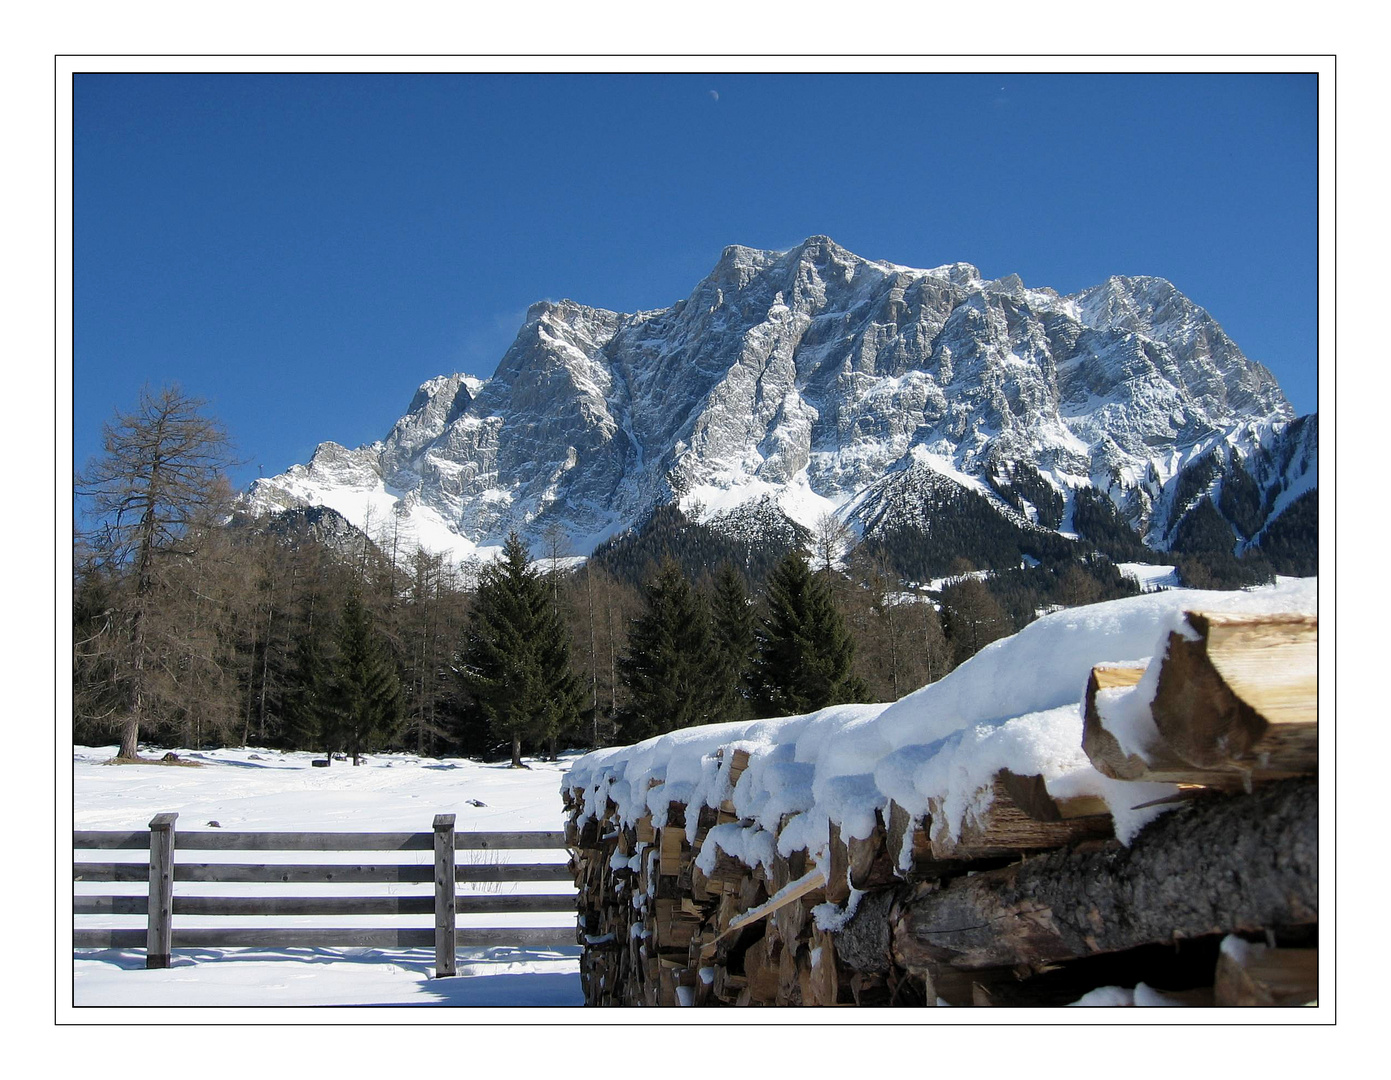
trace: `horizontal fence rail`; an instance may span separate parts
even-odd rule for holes
[[[174,896],[171,914],[207,916],[413,915],[434,913],[434,897],[260,897]],[[456,898],[456,912],[466,914],[484,914],[574,911],[576,898],[571,894],[553,895],[527,894],[515,896],[479,896],[468,894]],[[148,913],[148,899],[141,896],[84,896],[74,898],[74,914],[93,915],[138,915]]]
[[[435,931],[431,929],[354,928],[334,929],[269,929],[176,929],[172,931],[172,948],[431,948],[435,943]],[[561,927],[517,927],[513,928],[457,928],[455,935],[458,948],[483,948],[503,945],[521,948],[550,948],[577,945],[575,930]],[[95,929],[74,932],[74,948],[95,949],[133,949],[146,946],[146,931],[135,929]],[[437,977],[444,976],[437,957]]]
[[[174,882],[279,883],[305,884],[312,883],[392,884],[432,882],[435,868],[429,865],[404,865],[176,863],[174,867]],[[572,882],[573,876],[565,863],[504,863],[492,865],[456,865],[455,878],[457,883]],[[149,864],[133,862],[98,863],[74,863],[74,881],[148,882]]]
[[[436,948],[436,977],[455,975],[457,947],[552,947],[578,944],[576,927],[456,927],[456,915],[526,914],[576,911],[574,893],[495,895],[456,892],[457,884],[573,881],[568,864],[528,862],[456,865],[455,852],[565,850],[565,834],[560,831],[512,832],[455,832],[453,814],[438,815],[431,832],[402,833],[174,831],[175,814],[160,814],[142,831],[73,831],[74,851],[144,850],[150,854],[147,862],[74,861],[75,882],[145,882],[147,895],[75,895],[73,915],[147,915],[147,929],[74,929],[73,948],[147,948],[146,967],[168,967],[171,949],[221,947],[307,948],[332,947]],[[173,896],[174,882],[314,884],[435,884],[434,896]],[[329,916],[434,915],[434,928],[173,928],[173,916]],[[345,852],[432,851],[433,864],[231,863],[174,861],[175,846],[182,851]]]
[[[182,850],[336,851],[431,851],[434,846],[434,833],[264,832],[228,832],[204,830],[178,832],[178,847]],[[541,850],[565,847],[565,834],[560,831],[475,833],[454,833],[456,850]],[[148,831],[126,832],[74,831],[74,848],[80,850],[149,849]]]

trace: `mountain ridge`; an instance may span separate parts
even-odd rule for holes
[[[253,483],[246,505],[262,512],[307,505],[329,505],[360,527],[395,514],[423,546],[457,555],[486,552],[514,528],[534,543],[557,530],[577,555],[636,525],[656,506],[674,502],[708,522],[765,499],[803,528],[831,512],[859,531],[878,527],[867,505],[882,506],[896,484],[909,504],[927,474],[984,496],[1000,511],[1038,527],[1038,508],[998,484],[1027,464],[1065,506],[1053,530],[1067,536],[1076,491],[1096,487],[1151,547],[1161,550],[1185,511],[1172,497],[1179,474],[1203,457],[1262,462],[1261,492],[1317,482],[1316,423],[1307,427],[1302,457],[1279,448],[1295,416],[1268,369],[1246,357],[1211,316],[1163,278],[1115,276],[1071,295],[1026,286],[1016,274],[989,281],[969,262],[922,270],[859,257],[821,235],[783,253],[731,245],[688,296],[667,308],[625,314],[566,300],[536,302],[489,380],[442,374],[422,384],[386,438],[353,450],[326,441],[307,463]],[[1297,458],[1300,475],[1276,477],[1270,462]]]

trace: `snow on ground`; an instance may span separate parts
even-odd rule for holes
[[[174,752],[199,766],[105,765],[117,747],[73,748],[73,829],[141,829],[159,812],[178,812],[177,828],[263,831],[430,831],[436,813],[455,813],[458,831],[537,831],[563,828],[559,783],[574,757],[555,763],[531,761],[529,771],[459,759],[434,760],[406,754],[370,755],[359,768],[338,760],[328,769],[311,767],[312,754],[255,749]],[[116,1006],[473,1005],[506,1006],[582,1005],[577,948],[496,948],[458,950],[458,977],[434,980],[432,949],[175,949],[170,969],[145,970],[143,950],[84,950],[73,955],[71,1003],[79,1020],[87,1007]],[[221,918],[221,925],[292,926],[430,926],[429,916]],[[431,851],[354,853],[266,852],[253,856],[264,862],[431,862]],[[433,895],[432,884],[289,885],[287,895]],[[509,915],[459,915],[458,926],[574,925],[574,914],[558,912]],[[276,885],[179,882],[175,895],[264,895]],[[460,891],[572,893],[562,882],[460,884]],[[79,882],[72,886],[78,895],[145,894],[143,883]],[[144,916],[77,916],[72,924],[85,928],[144,928]],[[488,860],[565,863],[566,851],[491,851]],[[145,861],[145,851],[76,853],[78,861]],[[197,861],[247,862],[249,852],[199,852]],[[175,927],[219,926],[218,917],[175,916]],[[485,855],[459,851],[460,864]]]
[[[1156,653],[1185,610],[1317,612],[1317,579],[1282,579],[1276,586],[1245,592],[1166,591],[1056,613],[989,647],[948,676],[890,705],[840,705],[804,716],[684,729],[638,744],[516,770],[459,759],[433,760],[406,754],[372,755],[361,768],[342,761],[325,770],[310,767],[311,754],[244,749],[176,752],[201,766],[106,765],[116,747],[73,748],[73,828],[83,829],[143,828],[157,812],[177,811],[179,828],[305,831],[429,831],[436,813],[455,812],[458,830],[559,830],[563,825],[561,784],[583,794],[591,811],[612,796],[629,822],[650,810],[661,824],[670,801],[716,806],[727,796],[753,827],[721,826],[709,834],[713,843],[751,862],[772,860],[775,826],[784,813],[797,814],[775,841],[784,854],[803,846],[823,857],[831,821],[848,837],[866,837],[890,797],[914,814],[926,811],[928,797],[940,798],[952,832],[984,808],[980,794],[998,768],[1041,774],[1054,796],[1093,794],[1107,799],[1125,842],[1163,808],[1133,809],[1172,787],[1111,781],[1094,771],[1081,751],[1080,701],[1089,671],[1098,662],[1141,662]],[[460,950],[458,978],[431,980],[431,950],[343,949],[277,950],[232,949],[176,950],[172,968],[147,972],[142,950],[86,950],[73,959],[71,1001],[78,1019],[105,1006],[456,1005],[581,1005],[577,948]],[[462,925],[573,925],[573,914],[460,917]],[[733,790],[718,747],[743,747],[752,758]],[[74,883],[74,891],[92,894],[144,891],[143,884]],[[144,926],[142,916],[82,916],[82,926]],[[564,862],[564,851],[490,853],[490,858]],[[420,925],[420,916],[356,918],[338,925]],[[516,883],[483,888],[539,892],[571,891],[567,883]],[[175,889],[230,895],[238,886],[179,883]],[[259,925],[329,924],[324,917],[283,917]],[[199,861],[245,861],[245,853],[199,852]],[[297,895],[310,888],[366,893],[368,885],[294,886]],[[429,885],[382,885],[386,894],[431,890]],[[100,857],[144,861],[143,851],[101,853]],[[265,853],[266,861],[305,861],[303,854]],[[429,862],[429,852],[402,852],[398,860]],[[176,916],[176,927],[201,925],[195,916]],[[356,852],[314,857],[359,862]],[[844,913],[818,911],[818,920],[831,924]],[[239,886],[253,896],[267,886]]]
[[[1118,563],[1117,567],[1122,574],[1135,580],[1143,590],[1149,591],[1158,588],[1181,588],[1175,565],[1170,565],[1136,563]]]

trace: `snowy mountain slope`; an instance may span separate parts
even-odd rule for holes
[[[535,303],[493,377],[484,383],[458,374],[427,381],[385,440],[354,450],[324,442],[308,464],[256,482],[247,499],[254,510],[325,504],[363,528],[392,517],[423,545],[460,554],[497,545],[512,528],[535,540],[557,525],[577,554],[642,520],[653,506],[675,501],[704,520],[727,518],[745,503],[770,501],[790,519],[808,527],[827,511],[868,529],[895,503],[921,518],[919,491],[946,483],[977,492],[1033,527],[1046,527],[1027,503],[994,490],[989,477],[1011,476],[1020,462],[1034,467],[1067,508],[1076,489],[1094,484],[1158,547],[1171,530],[1174,484],[1186,465],[1221,445],[1250,460],[1280,461],[1293,412],[1267,369],[1245,357],[1211,317],[1162,278],[1115,278],[1070,297],[1025,285],[1014,275],[991,282],[966,262],[920,270],[860,258],[824,237],[813,237],[786,253],[732,246],[687,298],[663,310],[622,314],[564,301]]]

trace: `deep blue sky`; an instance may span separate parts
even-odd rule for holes
[[[424,379],[454,370],[489,376],[533,300],[564,297],[624,312],[666,306],[687,295],[730,243],[781,249],[823,233],[860,255],[923,268],[966,260],[993,278],[1015,271],[1028,283],[1073,292],[1118,273],[1164,276],[1210,312],[1248,355],[1270,367],[1299,413],[1316,410],[1317,78],[1310,76],[842,76],[182,76],[77,75],[74,88],[74,453],[78,467],[99,447],[101,422],[134,403],[140,385],[175,381],[211,402],[249,461],[238,482],[306,460],[322,439],[355,446],[383,436]]]

